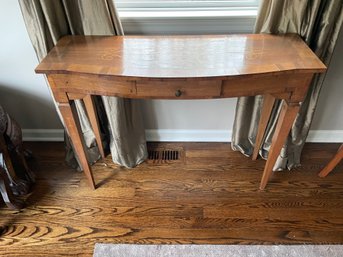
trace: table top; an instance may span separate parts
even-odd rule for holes
[[[36,69],[37,73],[51,74],[56,73],[67,74],[74,73],[104,75],[132,78],[213,78],[255,74],[274,73],[309,73],[324,72],[326,67],[301,39],[297,34],[278,35],[262,34],[247,34],[245,35],[220,35],[164,36],[66,36],[59,40],[57,44],[42,61]]]

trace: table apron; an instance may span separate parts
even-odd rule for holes
[[[304,98],[312,78],[314,74],[277,74],[254,76],[236,76],[223,79],[217,79],[213,78],[209,79],[152,79],[132,80],[114,77],[96,75],[62,74],[50,74],[48,77],[56,102],[65,102],[69,100],[81,99],[86,95],[94,95],[115,96],[127,98],[160,99],[201,99],[224,98],[270,94],[279,99],[284,99],[290,102],[301,102]]]

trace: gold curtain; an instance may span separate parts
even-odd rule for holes
[[[255,33],[269,33],[273,34],[292,33],[298,33],[308,45],[325,64],[329,65],[343,20],[343,0],[262,0],[261,3],[255,26]],[[298,115],[287,140],[274,167],[274,170],[290,169],[293,167],[300,165],[300,155],[310,128],[311,123],[325,75],[325,74],[315,76],[305,100],[302,104]],[[232,137],[232,147],[234,150],[241,151],[244,155],[251,156],[255,142],[263,97],[257,96],[255,97],[242,97],[238,99]],[[275,105],[265,134],[263,143],[259,152],[262,158],[267,159],[272,137],[280,110],[280,100]]]
[[[123,31],[119,18],[112,0],[19,0],[20,5],[24,19],[30,38],[39,60],[43,58],[62,36],[69,35],[122,35]],[[103,96],[94,98],[97,104],[97,111],[99,115],[103,141],[105,147],[109,146],[112,156],[114,162],[125,167],[132,167],[144,161],[147,156],[147,152],[143,122],[141,116],[139,102],[134,100]],[[88,160],[93,163],[100,158],[94,135],[84,108],[83,102],[79,100],[75,102],[80,119],[81,127],[87,148]],[[76,160],[70,146],[68,138],[66,138],[67,146],[67,161],[77,167]]]

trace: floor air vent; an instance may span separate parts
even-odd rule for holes
[[[178,162],[183,161],[183,149],[169,149],[161,148],[163,149],[158,148],[156,149],[149,149],[148,152],[148,163],[160,164],[167,163]]]

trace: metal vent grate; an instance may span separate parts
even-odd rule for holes
[[[183,149],[172,149],[158,148],[148,149],[148,163],[160,164],[165,163],[178,162],[183,161]]]
[[[148,151],[148,159],[151,160],[178,160],[179,158],[179,151],[175,150],[152,150]]]

